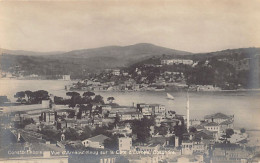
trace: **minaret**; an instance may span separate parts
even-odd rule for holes
[[[190,123],[189,112],[189,96],[187,91],[187,107],[186,105],[187,109],[186,107],[187,111],[187,131],[189,132]]]

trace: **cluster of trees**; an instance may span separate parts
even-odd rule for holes
[[[133,121],[131,127],[132,125],[132,133],[136,135],[137,137],[136,141],[139,142],[144,143],[148,141],[151,136],[150,131],[151,131],[150,127],[153,126],[154,126],[155,123],[154,118],[149,119],[145,117],[143,119],[139,120],[135,120]]]
[[[225,130],[225,134],[221,136],[220,141],[221,139],[224,143],[228,143],[228,140],[226,139],[230,138],[232,138],[230,137],[234,134],[234,130],[230,128],[229,128]]]
[[[50,98],[48,91],[43,90],[39,90],[32,92],[34,91],[27,90],[26,91],[22,91],[18,92],[13,96],[16,98],[17,98],[17,102],[19,102],[25,104],[36,104],[41,103],[42,100],[49,100],[49,96]]]
[[[224,89],[235,89],[235,86],[237,86],[237,82],[233,80],[236,78],[236,72],[234,67],[228,63],[219,61],[215,59],[210,59],[212,60],[206,61],[206,60],[198,62],[196,66],[189,69],[185,72],[185,76],[187,85],[193,85],[191,84],[200,85],[212,85],[220,87]]]
[[[64,99],[61,97],[54,96],[54,103],[57,104],[70,105],[68,106],[73,108],[77,105],[86,104],[91,104],[95,103],[104,104],[104,102],[103,97],[99,95],[95,95],[95,93],[94,92],[90,92],[88,91],[83,93],[83,97],[77,92],[68,92],[65,94],[71,98],[69,99]]]
[[[93,92],[87,91],[89,92],[84,92],[82,96],[77,92],[68,92],[65,94],[71,98],[69,99],[64,99],[61,97],[54,96],[54,102],[55,104],[59,104],[68,105],[73,108],[78,107],[79,109],[79,111],[77,115],[77,119],[81,119],[82,117],[82,112],[85,111],[90,112],[89,117],[91,117],[94,115],[98,115],[102,113],[102,109],[100,106],[96,106],[95,110],[93,112],[93,106],[96,104],[105,104],[103,97],[100,95],[95,95],[95,93]],[[113,102],[114,98],[115,97],[108,97],[107,102],[108,100],[111,104]],[[70,112],[72,113],[68,116],[70,117],[74,117],[75,116],[75,112]]]
[[[14,127],[19,129],[20,127],[22,129],[27,125],[34,123],[34,120],[31,118],[27,118],[18,122],[16,122],[14,123]]]

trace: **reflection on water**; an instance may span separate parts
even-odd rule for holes
[[[248,92],[242,91],[238,92],[234,91],[229,91],[225,92],[189,92],[190,102],[190,110],[191,118],[203,118],[204,115],[219,112],[225,113],[226,114],[235,115],[235,125],[238,127],[243,127],[256,129],[260,129],[260,122],[259,118],[260,112],[260,104],[259,100],[260,94],[259,92]],[[111,96],[115,97],[115,101],[121,105],[132,105],[138,103],[156,103],[163,104],[167,107],[165,108],[175,110],[179,114],[186,114],[186,92],[169,92],[175,97],[174,101],[166,99],[166,92],[97,92],[95,93],[104,96],[105,102],[107,97]],[[71,81],[47,80],[0,80],[0,95],[7,95],[9,99],[14,100],[13,95],[18,91],[31,90],[33,91],[43,89],[57,96],[65,97],[66,91],[64,90],[64,86],[71,83]]]

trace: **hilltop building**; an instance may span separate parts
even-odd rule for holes
[[[193,60],[185,59],[163,59],[165,60],[161,60],[161,64],[164,65],[168,65],[179,64],[192,65],[193,64]]]

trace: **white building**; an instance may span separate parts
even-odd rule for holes
[[[104,141],[107,139],[109,139],[109,137],[105,136],[101,134],[102,135],[99,135],[92,137],[88,139],[83,140],[82,143],[85,147],[97,148],[104,149]]]
[[[185,59],[164,59],[166,60],[161,60],[161,64],[164,65],[168,65],[179,64],[192,65],[193,64],[193,60]]]
[[[63,75],[62,78],[63,76],[63,80],[71,80],[70,75]]]
[[[119,76],[120,74],[120,69],[114,69],[113,71],[112,69],[112,74],[116,76]]]
[[[132,138],[128,137],[120,137],[119,139],[118,137],[119,145],[119,150],[122,151],[127,151],[131,150],[132,144]]]

